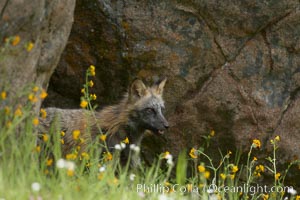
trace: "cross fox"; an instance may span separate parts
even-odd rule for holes
[[[80,136],[83,140],[80,150],[84,151],[89,144],[98,139],[100,134],[106,134],[106,143],[109,151],[114,151],[114,147],[127,137],[130,143],[140,146],[143,135],[146,130],[150,130],[155,134],[163,134],[166,129],[168,129],[169,125],[163,114],[165,108],[162,96],[165,84],[167,79],[165,78],[150,87],[145,86],[141,80],[137,79],[130,85],[129,90],[119,104],[105,107],[105,108],[99,111],[92,112],[84,109],[70,109],[48,108],[46,110],[47,114],[46,118],[40,118],[41,129],[40,132],[49,132],[52,123],[55,122],[58,128],[65,133],[63,137],[64,144],[62,146],[62,152],[64,156],[79,144],[74,140],[73,131],[78,129],[80,132]],[[129,149],[127,147],[124,153],[128,153]]]

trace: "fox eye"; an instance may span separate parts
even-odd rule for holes
[[[155,110],[152,108],[146,108],[146,112],[150,114],[151,113],[155,113]]]

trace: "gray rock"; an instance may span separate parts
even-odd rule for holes
[[[0,2],[1,13],[0,28],[0,40],[3,45],[4,38],[18,35],[21,39],[19,44],[15,46],[9,45],[0,52],[0,89],[9,91],[7,101],[11,105],[15,105],[27,101],[27,96],[22,99],[16,98],[16,94],[21,92],[32,83],[42,88],[47,89],[49,80],[57,64],[67,41],[73,21],[73,13],[75,5],[75,0],[69,0],[65,1],[59,0],[46,0],[20,1],[5,1]],[[28,52],[24,47],[30,42],[35,46]],[[35,105],[36,113],[40,109],[41,101],[39,100]]]

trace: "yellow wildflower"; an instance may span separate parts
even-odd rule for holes
[[[168,157],[169,154],[170,156],[170,152],[168,151],[165,152],[163,157],[165,158]]]
[[[26,49],[29,53],[31,51],[34,46],[35,45],[31,42],[30,42],[26,45]]]
[[[71,154],[67,154],[66,157],[67,160],[75,160],[77,158],[77,154],[73,153],[69,153]]]
[[[36,116],[32,121],[33,125],[36,126],[39,124],[39,120]]]
[[[263,200],[268,200],[269,199],[269,195],[267,194],[263,194],[262,198],[263,196]]]
[[[254,175],[258,177],[261,177],[261,173],[259,172],[254,172]]]
[[[63,138],[65,136],[65,132],[63,131],[60,132],[60,133]]]
[[[46,164],[47,166],[51,166],[53,163],[53,159],[47,159]]]
[[[253,161],[257,161],[257,158],[255,157],[253,157]]]
[[[6,123],[6,127],[9,128],[11,126],[12,122],[11,121],[7,121]]]
[[[165,183],[164,181],[164,186],[168,186],[167,187],[171,186],[171,183],[167,181]]]
[[[209,179],[210,176],[210,172],[209,171],[205,171],[204,173],[204,177],[207,179]]]
[[[113,157],[111,153],[109,151],[107,154],[107,158],[106,156],[107,160],[112,160]]]
[[[97,98],[96,94],[91,94],[90,97],[91,100],[96,100]]]
[[[300,195],[297,195],[295,199],[296,200],[300,200]]]
[[[203,165],[199,165],[198,167],[198,171],[201,173],[205,172],[206,169],[205,168]]]
[[[105,153],[105,161],[113,160],[112,159],[113,157],[111,153],[110,152],[106,152],[108,153]]]
[[[213,130],[211,130],[210,135],[212,137],[216,136],[215,135],[215,131]]]
[[[43,137],[43,141],[46,142],[47,142],[49,138],[47,134],[43,134],[42,137]]]
[[[14,46],[18,45],[21,39],[20,36],[16,35],[17,36],[14,36],[11,42],[12,45]]]
[[[75,172],[74,174],[74,170],[70,169],[68,169],[67,172],[67,176],[71,176],[70,177],[74,176]]]
[[[81,93],[85,94],[85,89],[83,87],[81,90]]]
[[[93,81],[91,79],[88,83],[89,87],[93,87],[94,85]]]
[[[275,180],[278,180],[280,178],[281,174],[280,173],[276,173],[275,176]]]
[[[227,158],[229,158],[232,153],[231,151],[227,151],[229,152],[224,156]],[[220,162],[222,162],[221,160]]]
[[[32,102],[33,103],[37,102],[38,100],[34,94],[30,93],[28,96],[28,100]]]
[[[41,151],[41,147],[39,145],[35,147],[36,152],[40,152]]]
[[[34,86],[32,90],[33,92],[37,92],[39,89],[39,87],[38,86]]]
[[[221,173],[220,176],[222,180],[225,180],[226,179],[226,175],[223,173]]]
[[[232,170],[233,173],[235,173],[239,170],[238,167],[239,166],[233,166],[231,170]]]
[[[276,136],[275,139],[275,141],[280,141],[280,136]]]
[[[126,144],[129,144],[129,140],[127,136],[122,142]]]
[[[22,116],[23,113],[22,112],[20,108],[17,108],[14,114],[16,117],[21,116]]]
[[[229,176],[232,181],[235,177],[235,174],[230,174]]]
[[[119,180],[115,177],[113,180],[113,184],[116,185],[118,184]]]
[[[88,153],[84,152],[80,155],[84,158],[84,159],[89,160],[90,158]]]
[[[95,71],[95,66],[94,65],[90,65],[89,70],[91,71]]]
[[[94,65],[90,65],[89,70],[91,76],[95,76],[95,66]]]
[[[62,139],[60,140],[61,144],[65,144],[64,139]]]
[[[40,95],[40,98],[43,99],[45,99],[48,95],[46,91],[44,90],[43,89]]]
[[[80,135],[80,131],[78,130],[74,130],[72,134],[74,140],[78,140]]]
[[[100,136],[100,140],[105,141],[106,139],[106,135],[102,134]]]
[[[89,103],[85,100],[82,100],[80,104],[81,109],[82,108],[86,108],[88,104]]]
[[[194,159],[198,157],[196,153],[196,149],[194,148],[192,148],[189,153],[190,157]]]
[[[6,99],[7,95],[8,94],[4,91],[1,92],[1,97],[3,100]]]
[[[193,188],[193,185],[191,184],[187,184],[187,190],[188,192],[192,192]]]
[[[102,171],[101,173],[99,173],[97,178],[99,179],[97,180],[102,180],[103,179],[104,173]]]
[[[263,165],[259,165],[255,167],[255,170],[260,172],[264,172],[265,169]]]
[[[256,139],[254,139],[252,144],[254,148],[260,148],[261,146],[261,144],[260,140]]]
[[[42,118],[45,119],[47,117],[47,113],[45,109],[41,108],[43,109],[40,109],[40,113]]]
[[[81,143],[82,145],[85,141],[85,139],[83,138],[79,138],[80,145]]]

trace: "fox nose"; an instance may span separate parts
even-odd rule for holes
[[[165,124],[164,125],[165,129],[168,129],[169,128],[169,124],[167,123]]]
[[[165,129],[168,129],[169,127],[169,123],[168,122],[162,114],[161,116],[161,123]]]

